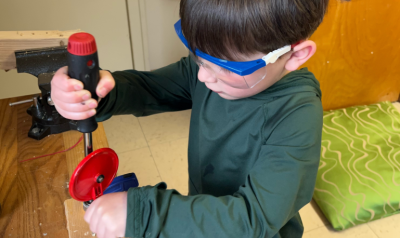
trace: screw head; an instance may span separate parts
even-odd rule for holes
[[[48,96],[47,101],[49,105],[54,106],[54,102],[52,100],[50,96]]]
[[[101,183],[104,179],[104,176],[103,175],[99,175],[97,179],[97,183]]]
[[[40,132],[40,129],[37,127],[36,127],[32,129],[32,133],[36,134]]]

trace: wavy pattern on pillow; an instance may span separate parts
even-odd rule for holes
[[[382,103],[366,106],[358,106],[332,111],[324,112],[324,121],[320,164],[313,198],[317,203],[334,228],[340,230],[395,214],[400,212],[400,112],[389,102]]]

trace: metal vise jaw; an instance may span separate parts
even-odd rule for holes
[[[32,125],[28,133],[28,136],[36,140],[40,140],[49,135],[77,129],[77,125],[76,121],[70,120],[63,117],[58,113],[51,98],[51,80],[57,70],[62,67],[67,65],[67,46],[63,46],[59,47],[52,47],[37,49],[23,50],[15,51],[17,69],[18,73],[28,73],[38,78],[38,85],[42,96],[33,98],[34,105],[27,109],[27,113],[32,116]]]

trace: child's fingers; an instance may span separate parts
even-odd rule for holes
[[[89,206],[85,213],[84,218],[85,222],[86,221],[89,225],[94,211],[95,209],[92,208],[94,207]]]
[[[67,92],[63,91],[58,91],[57,93],[53,93],[52,96],[53,101],[57,104],[57,103],[61,102],[68,103],[80,103],[88,100],[91,98],[91,94],[89,91],[85,90],[82,90],[78,91]]]
[[[107,71],[100,70],[100,80],[97,87],[96,91],[97,95],[101,98],[104,98],[115,86],[115,81],[111,74]]]
[[[91,231],[95,233],[99,233],[98,230],[101,227],[98,227],[100,221],[102,217],[102,214],[99,214],[98,207],[97,205],[101,199],[102,198],[99,198],[94,201],[91,204],[86,211],[84,216],[84,220],[88,223]]]
[[[106,229],[106,226],[101,224],[101,219],[102,219],[101,215],[97,214],[96,216],[96,211],[92,216],[90,221],[89,224],[90,230],[95,233],[98,234],[98,237],[102,237],[101,235],[105,233],[106,232],[105,227]],[[90,206],[89,207],[90,209]]]
[[[84,112],[97,108],[98,103],[97,101],[93,99],[89,99],[89,100],[79,103],[65,103],[61,102],[57,103],[58,108],[60,108],[65,111],[72,112]]]
[[[83,120],[91,117],[95,115],[96,114],[96,110],[95,109],[91,109],[87,111],[83,112],[70,112],[62,109],[56,105],[55,104],[56,109],[59,113],[61,115],[65,118],[67,118],[73,120]]]
[[[119,236],[123,237],[126,229],[127,205],[127,192],[118,192],[116,193],[106,194],[99,198],[94,201],[88,208],[84,217],[85,221],[89,224],[91,231],[97,233],[98,237],[114,237]],[[103,231],[103,227],[107,228]]]
[[[67,66],[60,68],[55,74],[51,82],[52,89],[55,88],[59,89],[59,90],[68,92],[82,90],[83,88],[83,83],[75,79],[71,79],[67,74],[68,70]]]
[[[80,81],[75,79],[69,78],[65,80],[64,79],[56,78],[53,77],[51,84],[52,90],[55,89],[59,90],[60,91],[70,92],[75,91],[79,91],[83,89],[83,83]]]
[[[92,202],[86,211],[84,216],[84,220],[88,223],[90,223],[96,213],[97,209],[98,209],[97,205],[103,198],[104,197],[100,197]]]
[[[97,231],[95,232],[97,237],[100,238],[113,238],[116,236],[111,236],[107,235],[108,231],[106,226],[101,224],[98,224],[97,229],[96,227]]]
[[[104,238],[107,238],[112,237],[112,238],[116,237],[114,233],[109,231],[110,230],[106,230],[106,232],[104,236]],[[119,237],[124,237],[125,234],[121,236],[116,236]]]

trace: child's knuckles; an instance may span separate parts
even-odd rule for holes
[[[87,222],[89,223],[89,227],[92,232],[96,233],[96,225],[93,221],[89,221],[91,222]]]
[[[61,116],[63,116],[65,118],[73,120],[78,120],[72,115],[71,115],[67,112],[59,108],[57,110]]]
[[[93,116],[96,115],[96,110],[94,109],[90,109],[92,110],[87,111],[86,116],[88,118]]]
[[[104,212],[104,207],[102,206],[98,206],[97,208],[96,206],[96,210],[95,213],[100,216],[103,216]]]
[[[65,74],[67,74],[68,70],[68,66],[64,66],[64,67],[59,68],[56,73]]]
[[[60,87],[56,84],[60,84],[53,79],[51,82],[51,89],[52,95],[55,91],[56,92],[60,90]]]
[[[84,115],[86,114],[82,114],[80,113],[78,114],[71,114],[71,118],[69,119],[76,120],[83,120],[89,118]]]
[[[77,103],[81,103],[83,101],[81,97],[75,93],[73,92],[69,92],[71,93],[60,93],[58,97],[57,95],[57,99],[61,102],[66,104]]]
[[[60,93],[55,91],[52,91],[52,92],[51,96],[52,100],[56,106],[58,106],[63,103],[62,98],[59,98]]]
[[[66,103],[59,106],[63,107],[61,108],[63,109],[70,112],[81,113],[86,111],[89,110],[86,105],[82,105],[81,103]]]
[[[108,230],[113,233],[116,234],[114,233],[118,232],[118,227],[112,219],[109,219],[108,223],[106,224],[110,224],[108,226]]]
[[[68,81],[72,88],[74,88],[76,90],[82,90],[83,88],[83,83],[81,81],[74,79],[69,79]],[[79,86],[80,89],[77,89],[74,87]]]
[[[103,79],[103,85],[102,83],[103,87],[104,87],[108,89],[112,89],[115,85],[115,83],[114,79],[110,77],[107,77]]]
[[[85,222],[90,223],[90,217],[87,212],[86,214],[85,212],[84,218]]]
[[[85,105],[84,107],[87,111],[88,110],[92,109],[97,108],[98,104],[96,100],[92,99],[90,99],[84,102]]]
[[[61,110],[63,114],[65,112],[69,110],[67,108],[65,104],[65,103],[57,101],[58,100],[53,100],[54,104],[55,104],[56,108],[60,113]]]
[[[61,107],[57,106],[56,108],[60,115],[64,117],[65,118],[73,120],[81,120],[86,119],[88,118],[83,111],[83,113],[70,112],[69,110],[65,110]]]
[[[90,99],[91,97],[91,95],[89,91],[83,90],[79,90],[81,91],[75,91],[68,94],[68,98],[66,98],[68,102],[73,103],[81,103],[85,101]],[[84,95],[87,95],[85,99]]]
[[[111,90],[115,85],[115,81],[113,77],[110,75],[106,75],[106,76],[100,79],[99,85],[100,87],[104,87]]]
[[[111,78],[108,85],[107,86],[108,90],[111,91],[115,86],[115,80],[112,78]]]

